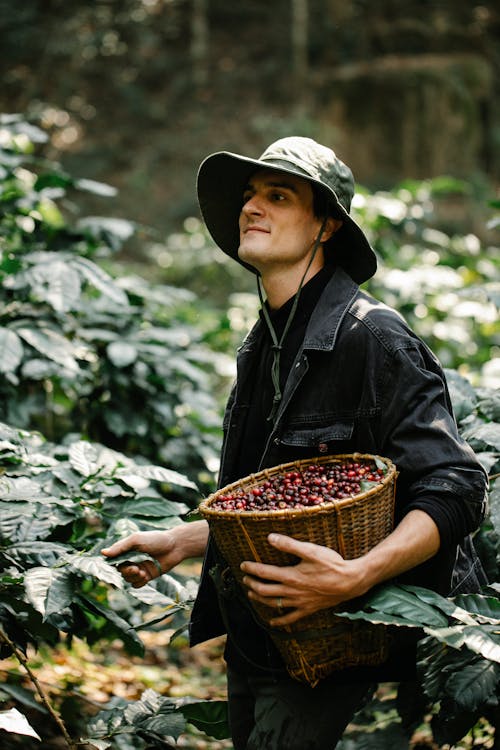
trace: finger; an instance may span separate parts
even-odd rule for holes
[[[117,541],[107,548],[103,548],[101,551],[102,554],[108,557],[113,557],[128,551],[136,548],[136,541],[133,534],[128,537]]]
[[[269,621],[269,625],[273,627],[282,627],[293,624],[305,616],[311,613],[298,609],[294,609],[284,614],[273,618]]]
[[[256,579],[261,579],[274,582],[275,581],[281,582],[285,580],[287,576],[287,568],[251,561],[245,561],[241,563],[240,568],[243,572],[251,576]]]
[[[264,581],[260,579],[249,576],[244,576],[242,583],[249,589],[249,593],[251,592],[259,595],[263,597],[279,596],[283,596],[285,592],[281,583],[277,582]]]
[[[268,537],[268,542],[276,548],[282,551],[290,553],[304,559],[316,559],[319,545],[305,541],[300,541],[291,537],[281,534],[271,533]]]

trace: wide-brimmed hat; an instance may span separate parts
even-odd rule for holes
[[[364,282],[375,273],[377,265],[376,256],[365,235],[349,213],[354,191],[354,179],[350,168],[337,157],[333,150],[320,144],[309,138],[293,136],[281,139],[270,145],[257,160],[226,151],[213,153],[204,160],[199,168],[197,180],[198,199],[203,218],[214,241],[224,252],[255,273],[255,269],[238,257],[240,240],[238,219],[241,211],[243,193],[250,177],[256,170],[268,168],[299,176],[318,186],[325,194],[334,214],[343,221],[343,225],[324,246],[331,253],[334,260],[358,283]]]

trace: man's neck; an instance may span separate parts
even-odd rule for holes
[[[262,284],[265,291],[269,307],[274,310],[278,309],[294,296],[298,290],[306,268],[302,267],[294,267],[288,269],[278,268],[265,270],[261,274]],[[306,284],[323,266],[323,259],[319,256],[313,262],[306,272],[302,285]]]

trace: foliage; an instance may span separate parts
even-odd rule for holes
[[[166,498],[175,486],[182,493],[194,493],[196,488],[189,479],[175,471],[141,461],[137,462],[101,445],[76,439],[63,445],[49,443],[36,433],[17,430],[0,423],[0,446],[2,469],[0,480],[0,652],[3,658],[13,652],[22,662],[29,646],[54,645],[64,636],[81,638],[92,644],[100,640],[120,638],[129,654],[142,655],[145,649],[136,631],[144,626],[142,610],[155,611],[153,623],[187,610],[196,592],[196,582],[187,580],[184,584],[168,575],[139,590],[126,586],[117,569],[100,555],[100,549],[136,529],[167,528],[180,522],[189,510],[187,505]],[[22,720],[9,712],[0,714],[6,728],[8,718],[13,731],[19,731]]]
[[[498,726],[500,690],[500,599],[493,593],[500,590],[498,584],[492,588],[492,594],[468,594],[446,599],[431,591],[417,587],[387,585],[364,599],[359,610],[340,612],[339,615],[352,620],[359,619],[392,627],[417,628],[427,634],[419,644],[419,685],[415,693],[425,699],[420,702],[419,710],[413,713],[411,727],[423,723],[426,715],[431,711],[434,740],[440,744],[455,744],[483,717],[489,718],[493,727]],[[379,729],[379,744],[393,742],[394,722],[400,724],[405,717],[403,711],[398,711],[384,730],[383,739]]]
[[[446,367],[458,369],[478,381],[489,371],[494,373],[494,357],[499,363],[500,331],[498,324],[498,313],[500,306],[500,263],[498,248],[488,242],[488,234],[483,232],[483,238],[471,233],[464,235],[456,234],[448,225],[438,230],[440,201],[450,200],[459,194],[461,210],[474,202],[467,185],[449,177],[419,182],[405,182],[390,192],[371,194],[361,192],[355,198],[354,212],[367,233],[379,257],[379,270],[368,286],[369,291],[404,315],[412,328],[426,341]]]
[[[0,122],[0,300],[3,308],[0,317],[0,410],[8,424],[41,430],[48,438],[58,440],[71,431],[128,453],[144,455],[156,463],[171,464],[210,486],[217,463],[219,444],[219,404],[213,394],[218,380],[213,375],[224,361],[204,343],[202,331],[193,324],[195,297],[186,290],[152,284],[133,276],[115,278],[102,266],[134,231],[134,225],[122,219],[86,216],[71,223],[62,211],[68,204],[68,190],[88,190],[101,196],[115,193],[110,187],[88,180],[74,180],[56,165],[34,156],[34,144],[45,141],[45,133],[18,116],[4,116]]]
[[[129,702],[122,700],[113,701],[113,706],[99,713],[89,726],[90,740],[98,750],[106,750],[111,747],[117,747],[121,750],[141,750],[146,747],[151,748],[174,748],[170,741],[175,741],[184,730],[187,721],[216,739],[229,737],[227,718],[227,707],[225,701],[213,701],[209,705],[205,702],[173,700],[162,696],[149,688],[142,695],[139,701]]]

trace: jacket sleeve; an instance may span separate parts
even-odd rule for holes
[[[422,342],[412,340],[407,346],[397,349],[392,355],[390,366],[384,368],[382,395],[381,443],[382,453],[392,458],[399,470],[396,514],[399,519],[414,509],[421,509],[433,518],[439,530],[442,548],[449,549],[459,543],[481,523],[486,509],[486,476],[472,449],[459,435],[444,374],[435,357]]]

